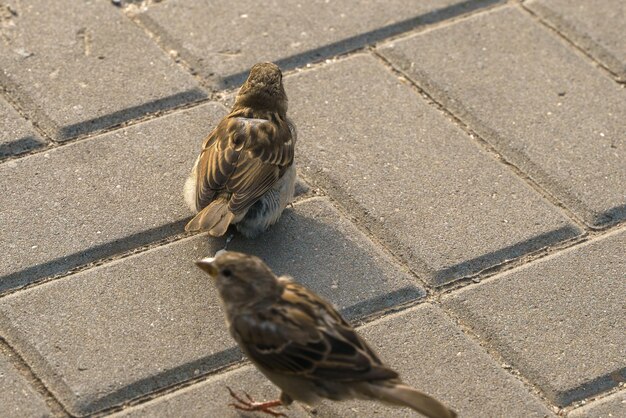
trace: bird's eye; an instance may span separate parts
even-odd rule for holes
[[[222,275],[225,277],[229,277],[233,274],[232,273],[230,269],[225,269],[222,271]]]

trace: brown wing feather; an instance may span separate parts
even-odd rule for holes
[[[384,366],[370,347],[365,343],[336,310],[307,289],[295,283],[289,283],[283,295],[283,303],[273,306],[266,312],[258,312],[238,316],[231,324],[249,357],[262,367],[275,372],[293,374],[312,379],[331,379],[339,381],[356,381],[389,379],[398,377],[397,373]]]
[[[234,213],[242,212],[250,206],[272,187],[282,174],[293,162],[295,140],[287,120],[271,114],[258,116],[251,112],[245,112],[238,110],[222,120],[205,141],[199,163],[197,188],[196,192],[198,207],[205,207],[219,193],[225,192],[230,193],[229,210]]]

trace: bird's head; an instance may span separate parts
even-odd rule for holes
[[[235,104],[236,106],[266,109],[273,111],[278,111],[285,114],[287,110],[287,98],[282,81],[282,73],[279,67],[275,64],[267,62],[265,63],[258,63],[253,66],[247,79],[238,92]]]
[[[280,296],[282,289],[276,276],[266,264],[258,257],[236,252],[223,252],[212,258],[205,258],[196,262],[197,266],[210,275],[214,281],[222,299],[229,310],[258,303],[267,299],[272,299]]]

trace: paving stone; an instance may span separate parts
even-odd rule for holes
[[[365,8],[358,0],[324,1],[276,0],[261,3],[257,1],[249,0],[235,2],[224,0],[209,3],[199,0],[169,0],[161,3],[150,5],[146,12],[138,14],[138,19],[157,36],[166,49],[175,51],[199,73],[220,88],[236,85],[242,81],[253,64],[259,61],[273,61],[285,68],[289,68],[355,49],[424,24],[440,21],[488,5],[500,2],[500,0],[392,0],[384,2],[371,2]]]
[[[543,417],[552,415],[540,401],[528,392],[521,382],[505,371],[485,352],[475,343],[467,338],[463,333],[440,309],[430,305],[423,305],[405,312],[393,315],[365,326],[360,331],[384,361],[397,370],[405,382],[436,397],[456,410],[460,417]],[[374,402],[360,401],[336,403],[327,402],[318,407],[316,416],[321,418],[340,417],[346,418],[367,416],[374,417],[417,417],[411,410],[388,407]]]
[[[0,130],[0,159],[12,155],[21,153],[46,144],[35,131],[30,123],[22,118],[14,108],[8,103],[4,99],[0,98],[0,126],[2,126],[2,130]]]
[[[573,418],[608,418],[612,417],[616,418],[626,416],[626,390],[621,390],[621,391],[606,397],[600,400],[594,401],[569,413],[567,416]]]
[[[626,260],[623,255],[626,244],[626,233],[623,229],[601,238],[547,257],[536,262],[523,266],[475,286],[467,287],[446,299],[444,304],[455,312],[523,375],[537,384],[556,405],[566,405],[604,391],[626,380],[626,335],[623,331],[626,315],[624,308],[624,295],[626,291]]]
[[[532,0],[523,4],[540,16],[564,35],[599,61],[617,75],[620,81],[626,81],[626,18],[626,3],[622,0],[602,0],[591,2],[580,0]]]
[[[115,405],[165,386],[186,380],[241,359],[241,354],[227,333],[217,295],[207,276],[194,266],[193,262],[223,247],[223,240],[199,235],[2,297],[0,301],[0,332],[72,414],[82,415]],[[324,200],[318,198],[304,201],[287,211],[277,226],[261,238],[250,242],[239,236],[232,241],[232,248],[263,256],[277,273],[287,272],[331,300],[351,319],[423,296],[424,291],[413,284],[412,279]]]
[[[298,159],[304,175],[315,180],[355,215],[363,218],[367,228],[373,231],[413,268],[435,285],[446,283],[581,233],[567,218],[483,150],[441,113],[399,80],[375,59],[367,55],[358,55],[287,78],[291,112],[299,131]]]
[[[45,402],[34,390],[10,363],[6,357],[0,352],[0,417],[14,418],[27,417],[46,417],[52,415],[47,407]]]
[[[42,277],[64,272],[78,266],[181,232],[190,213],[182,198],[182,187],[204,137],[226,111],[218,104],[208,104],[183,112],[179,112],[148,122],[34,155],[0,164],[0,190],[4,191],[0,204],[0,246],[5,249],[0,268],[0,291],[29,283]]]
[[[229,406],[233,401],[227,390],[227,386],[242,396],[244,391],[251,395],[255,401],[261,401],[277,399],[281,391],[251,365],[247,365],[236,370],[213,376],[205,381],[164,396],[155,399],[139,406],[111,415],[112,418],[127,417],[131,418],[140,417],[165,417],[184,416],[188,418],[225,417],[243,417],[244,413],[240,412]],[[276,408],[276,410],[285,413],[292,418],[300,418],[309,417],[298,404],[294,403],[288,408]],[[247,416],[257,416],[257,414],[245,414]]]
[[[626,166],[623,162],[626,143],[626,102],[623,88],[552,32],[515,7],[505,7],[471,17],[465,20],[398,41],[391,42],[381,49],[382,53],[430,94],[496,147],[506,158],[527,173],[544,188],[557,197],[593,227],[603,227],[626,217],[626,196],[623,192],[626,181]]]
[[[148,113],[198,100],[206,97],[192,76],[184,72],[139,28],[106,1],[72,2],[61,0],[11,0],[3,2],[14,11],[0,29],[4,44],[0,51],[0,81],[31,115],[33,119],[55,139],[59,141],[112,126]]]

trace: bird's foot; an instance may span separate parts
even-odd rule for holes
[[[244,392],[247,401],[235,393],[231,388],[227,386],[230,396],[235,399],[238,403],[230,403],[229,405],[239,410],[251,412],[262,412],[277,417],[288,417],[283,413],[274,411],[271,409],[283,405],[282,400],[277,400],[265,402],[255,402],[248,393]]]

